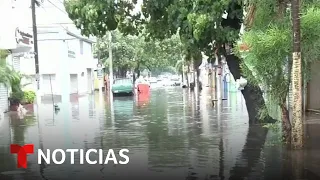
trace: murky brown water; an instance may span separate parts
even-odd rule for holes
[[[279,143],[279,136],[275,133],[259,126],[248,127],[246,109],[241,94],[229,93],[228,100],[213,108],[205,89],[199,97],[187,91],[176,88],[153,90],[150,99],[139,103],[134,97],[115,97],[111,104],[107,98],[101,99],[98,95],[81,97],[75,102],[71,103],[69,107],[65,106],[56,115],[52,109],[52,104],[45,103],[38,109],[34,108],[34,117],[31,115],[23,120],[8,118],[0,121],[0,180],[28,179],[32,180],[43,179],[55,180],[62,179],[132,179],[136,177],[152,179],[162,179],[166,178],[179,179],[293,179],[299,175],[306,179],[319,179],[314,169],[319,170],[317,158],[319,153],[317,146],[318,141],[313,140],[307,152],[286,152]],[[75,148],[119,149],[126,148],[130,150],[130,163],[126,165],[72,165],[68,164],[58,165],[38,165],[36,155],[28,155],[28,169],[16,169],[16,155],[9,154],[9,145],[13,143],[22,144],[33,143],[36,149]],[[316,119],[311,128],[320,129]]]

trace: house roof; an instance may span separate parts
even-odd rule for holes
[[[91,43],[96,43],[95,39],[93,38],[88,38],[75,33],[69,30],[67,29],[69,28],[64,28],[62,29],[61,27],[57,26],[38,26],[38,34],[44,34],[57,33],[61,32],[61,30],[66,32],[68,35],[78,39],[80,39],[86,42]]]

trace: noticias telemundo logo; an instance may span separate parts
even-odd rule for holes
[[[119,161],[116,157],[116,152],[112,149],[108,149],[107,155],[104,157],[104,150],[100,149],[89,149],[85,151],[82,149],[65,149],[67,150],[59,149],[54,149],[52,152],[49,148],[45,152],[39,148],[37,151],[38,164],[46,163],[47,164],[53,163],[54,164],[62,164],[66,163],[75,164],[75,156],[79,156],[79,164],[83,164],[85,163],[94,165],[95,164],[108,164],[111,160],[115,164],[120,164],[124,165],[129,163],[129,156],[125,153],[129,153],[129,149],[120,149],[118,153],[121,159]],[[10,144],[10,154],[17,154],[17,168],[27,168],[27,155],[35,153],[33,144],[17,145],[19,144]],[[98,155],[98,159],[94,159],[94,160],[90,158],[91,153],[94,153]],[[70,154],[70,158],[69,163],[66,157],[67,152]]]

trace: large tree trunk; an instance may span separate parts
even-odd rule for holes
[[[199,68],[202,63],[202,55],[196,54],[199,56],[196,56],[192,58],[193,60],[194,79],[194,83],[195,89],[196,87],[198,91],[202,89],[201,83],[199,78],[200,76],[200,70]]]
[[[189,70],[189,65],[188,67],[188,72],[187,70],[185,74],[186,78],[186,81],[187,87],[190,87],[189,75],[190,71]]]
[[[250,124],[254,124],[259,122],[265,122],[272,123],[276,122],[276,120],[269,116],[265,117],[264,119],[260,119],[259,113],[261,109],[262,109],[266,108],[265,101],[263,97],[263,93],[260,87],[256,86],[254,86],[248,82],[249,83],[245,86],[244,90],[241,91],[246,102],[246,105],[249,118],[249,122]],[[240,78],[241,74],[241,70],[240,65],[241,60],[236,56],[233,54],[229,54],[231,55],[226,55],[226,59],[229,69],[235,80]]]
[[[119,77],[124,78],[126,77],[127,69],[127,67],[122,67],[124,68],[120,68],[119,71]]]
[[[133,83],[135,84],[136,79],[139,78],[140,74],[140,61],[139,63],[138,61],[137,66],[134,70],[133,75]],[[136,78],[136,74],[137,72],[137,76]]]
[[[139,69],[135,72],[137,73],[137,78],[141,77],[140,76],[140,72],[141,73]]]
[[[197,68],[195,72],[196,72],[197,86],[198,90],[200,90],[201,92],[202,88],[202,82],[200,80],[200,73],[201,73],[199,68]]]

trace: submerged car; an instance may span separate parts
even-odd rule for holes
[[[119,94],[126,94],[133,95],[134,93],[134,88],[132,79],[126,78],[124,79],[118,79],[114,80],[114,82],[112,86],[112,92],[114,95]]]

